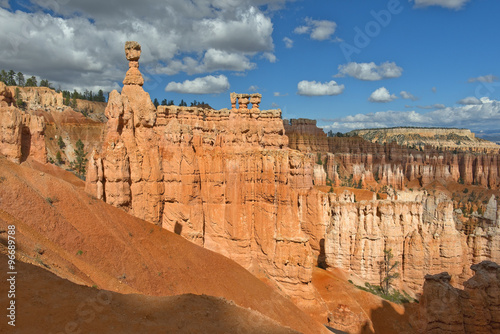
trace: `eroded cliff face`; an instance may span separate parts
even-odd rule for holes
[[[399,128],[371,129],[355,130],[350,132],[349,135],[359,136],[369,141],[383,144],[392,142],[406,146],[430,147],[434,149],[447,150],[459,150],[472,151],[482,153],[490,152],[491,153],[498,153],[500,146],[492,142],[475,137],[474,133],[467,129],[435,128],[417,128],[397,127]]]
[[[259,276],[267,276],[289,295],[309,299],[314,297],[310,287],[313,260],[308,239],[302,230],[298,218],[297,191],[310,189],[312,185],[312,165],[302,153],[286,149],[287,139],[284,134],[280,110],[259,111],[260,95],[231,95],[232,109],[215,110],[170,106],[161,106],[156,110],[148,94],[141,88],[143,81],[138,70],[138,46],[132,43],[126,45],[126,54],[130,64],[121,94],[115,91],[110,94],[106,115],[109,119],[101,154],[94,152],[90,157],[86,189],[111,204],[122,208],[132,214],[175,232],[198,244],[227,256]]]
[[[479,334],[496,333],[500,332],[500,266],[493,262],[486,261],[470,266],[475,275],[464,283],[464,289],[457,289],[450,284],[451,276],[446,272],[434,275],[426,275],[422,295],[419,306],[419,314],[413,318],[413,323],[420,333],[470,333]]]
[[[354,197],[347,192],[341,196],[331,193],[318,192],[314,195],[308,194],[298,198],[302,208],[299,213],[302,226],[310,238],[310,243],[319,265],[323,267],[341,268],[361,277],[372,284],[380,285],[384,276],[381,271],[384,259],[384,250],[391,250],[395,261],[399,262],[398,270],[400,277],[393,286],[418,293],[423,282],[423,273],[436,273],[446,270],[455,276],[454,284],[459,285],[470,275],[469,265],[486,260],[500,261],[500,227],[496,220],[489,220],[469,234],[457,230],[453,214],[453,206],[451,201],[442,197],[435,197],[422,192],[410,192],[396,195],[400,200],[379,200],[355,202]]]
[[[61,92],[57,92],[54,90],[47,87],[30,87],[8,86],[9,94],[13,97],[18,98],[23,101],[26,105],[26,109],[33,109],[53,107],[63,107],[63,97]]]
[[[389,141],[383,145],[377,142],[371,142],[360,137],[326,137],[325,133],[315,125],[315,121],[300,119],[290,121],[286,128],[286,135],[290,137],[289,147],[305,153],[312,153],[311,160],[317,161],[315,154],[319,153],[324,163],[328,179],[334,184],[340,184],[351,177],[354,183],[362,182],[365,188],[388,185],[398,189],[404,189],[406,184],[410,182],[418,182],[420,186],[424,186],[436,180],[460,182],[466,184],[474,184],[493,189],[500,189],[500,157],[497,145],[476,139],[469,130],[450,129],[419,129],[429,139],[433,135],[454,138],[469,138],[469,145],[447,146],[426,145],[424,141],[421,150],[402,146],[399,144],[407,144],[412,147],[411,143],[399,143]],[[490,148],[485,150],[481,148],[486,145]],[[458,146],[462,151],[454,151]],[[397,136],[404,129],[393,135]],[[360,130],[360,135],[366,134]],[[372,133],[367,130],[368,135]]]
[[[302,152],[312,153],[319,152],[328,152],[328,144],[327,135],[321,129],[316,126],[316,120],[305,119],[300,119],[283,120],[284,131],[289,140],[289,147],[296,149]]]
[[[19,163],[30,157],[40,162],[45,163],[47,158],[44,133],[45,129],[45,122],[43,118],[29,113],[15,107],[12,95],[7,87],[2,83],[0,83],[0,154],[7,156],[12,162]]]

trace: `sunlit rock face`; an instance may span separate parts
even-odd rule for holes
[[[0,154],[4,155],[12,161],[16,163],[20,163],[30,157],[40,162],[46,162],[47,156],[44,133],[45,129],[45,123],[44,118],[20,109],[15,106],[14,96],[12,92],[15,87],[7,87],[4,83],[0,82]],[[51,100],[52,95],[48,97],[38,87],[35,90],[36,94],[43,93],[40,96]]]
[[[258,108],[261,98],[260,94],[231,94],[231,109],[218,110],[171,106],[154,107],[148,94],[142,88],[143,81],[139,71],[140,45],[127,43],[126,54],[130,64],[121,94],[115,91],[111,93],[106,111],[108,122],[102,153],[94,152],[90,157],[87,179],[87,190],[111,204],[122,208],[132,214],[175,232],[200,245],[230,257],[243,266],[261,275],[267,275],[291,296],[311,296],[310,289],[313,260],[308,238],[301,228],[298,218],[297,192],[312,188],[313,167],[301,153],[286,148],[288,142],[283,130],[280,110],[262,110]]]

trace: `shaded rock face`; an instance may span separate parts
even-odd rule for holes
[[[328,152],[328,139],[326,134],[321,129],[316,126],[316,120],[304,119],[293,119],[289,120],[285,119],[283,123],[286,135],[289,139],[289,147],[306,153],[315,152]]]
[[[485,261],[471,266],[474,276],[465,282],[463,290],[454,288],[450,283],[451,277],[447,272],[435,275],[426,275],[422,295],[419,306],[419,316],[412,320],[421,333],[500,333],[500,266],[493,262]]]
[[[126,80],[122,93],[111,92],[106,110],[108,119],[106,133],[101,154],[96,152],[90,156],[86,187],[89,192],[111,204],[122,208],[132,214],[175,232],[198,244],[227,256],[255,273],[266,274],[284,290],[293,296],[311,296],[310,287],[313,260],[307,236],[302,232],[298,216],[297,192],[312,188],[312,166],[302,153],[286,149],[287,139],[284,135],[280,110],[259,111],[260,95],[235,94],[230,97],[235,102],[232,109],[214,110],[172,106],[161,106],[156,110],[148,94],[142,89],[140,81]]]

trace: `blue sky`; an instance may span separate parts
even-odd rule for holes
[[[356,128],[394,126],[432,126],[465,127],[477,131],[498,130],[500,123],[500,84],[499,80],[500,28],[500,2],[496,0],[400,0],[378,1],[354,0],[193,0],[147,1],[49,0],[14,1],[0,0],[0,43],[5,46],[0,51],[0,69],[11,69],[50,80],[57,88],[82,90],[119,89],[127,67],[123,47],[125,40],[136,40],[142,45],[141,70],[146,79],[144,87],[153,98],[207,102],[215,108],[230,107],[229,92],[258,92],[263,94],[262,109],[282,108],[284,118],[313,118],[327,130],[348,131]]]

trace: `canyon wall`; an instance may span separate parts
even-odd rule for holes
[[[438,333],[477,334],[500,333],[500,266],[493,262],[485,261],[471,266],[474,276],[464,283],[464,289],[456,289],[449,283],[452,277],[446,272],[434,275],[426,275],[421,299],[419,305],[419,312],[412,320],[413,325],[417,328],[419,333]]]
[[[460,152],[442,151],[443,147],[437,148],[430,145],[424,145],[421,150],[402,146],[394,142],[383,145],[375,142],[371,142],[360,137],[326,137],[322,130],[316,127],[315,121],[301,119],[288,122],[285,133],[290,139],[290,148],[306,153],[320,153],[327,176],[334,184],[338,185],[352,176],[352,182],[356,184],[360,181],[367,186],[390,185],[397,189],[403,189],[408,182],[417,181],[422,186],[437,180],[453,181],[465,184],[473,184],[494,189],[500,188],[500,157],[498,148],[490,150],[486,153],[477,153],[472,143],[477,143],[481,148],[484,143],[477,140],[469,130],[449,129],[416,129],[425,132],[430,138],[432,133],[436,132],[435,136],[454,136],[455,131],[460,132],[455,135],[461,138],[466,137],[471,139],[470,145],[462,145]],[[314,162],[319,159],[315,156],[311,156]],[[397,131],[394,129],[383,129],[389,131]]]
[[[423,148],[426,146],[434,149],[447,150],[461,150],[472,151],[480,153],[499,153],[500,146],[495,143],[482,139],[476,137],[474,133],[467,129],[441,128],[420,128],[398,127],[396,128],[374,129],[364,129],[351,131],[348,135],[355,136],[359,136],[369,141],[381,144],[393,142],[405,146],[414,146]]]
[[[283,126],[289,141],[289,147],[306,153],[327,152],[328,150],[328,146],[327,135],[321,129],[316,126],[316,120],[305,119],[301,118],[302,119],[283,119]]]
[[[22,100],[25,104],[27,109],[52,108],[59,107],[63,107],[63,97],[62,92],[57,92],[53,89],[46,87],[29,87],[11,86],[7,87],[9,94],[17,100],[18,99]]]
[[[30,157],[40,162],[44,163],[48,160],[52,162],[57,162],[57,154],[60,153],[63,165],[70,168],[70,162],[75,160],[76,141],[81,140],[85,146],[85,151],[90,152],[95,149],[99,151],[103,138],[106,118],[101,110],[105,107],[106,103],[91,102],[77,99],[78,108],[86,109],[93,108],[94,112],[88,117],[63,104],[62,94],[46,87],[26,87],[6,86],[0,82],[0,97],[1,119],[0,126],[2,130],[0,137],[0,153],[4,154],[17,163],[24,161]],[[17,106],[17,99],[23,100],[23,106]],[[59,144],[60,136],[64,143],[62,148]]]
[[[302,226],[310,238],[310,243],[319,265],[325,268],[331,267],[340,268],[356,274],[372,284],[380,285],[383,278],[381,271],[384,260],[384,250],[391,250],[395,261],[399,262],[397,269],[401,278],[395,282],[395,287],[416,292],[422,287],[424,273],[436,273],[445,270],[455,275],[454,284],[459,285],[470,275],[469,265],[486,260],[500,261],[500,225],[498,220],[487,220],[470,233],[457,230],[454,218],[452,201],[444,197],[435,197],[423,192],[397,193],[398,200],[377,200],[356,202],[354,196],[346,192],[342,195],[319,192],[299,197],[300,210],[299,215]],[[495,211],[500,214],[500,207],[496,206]]]

